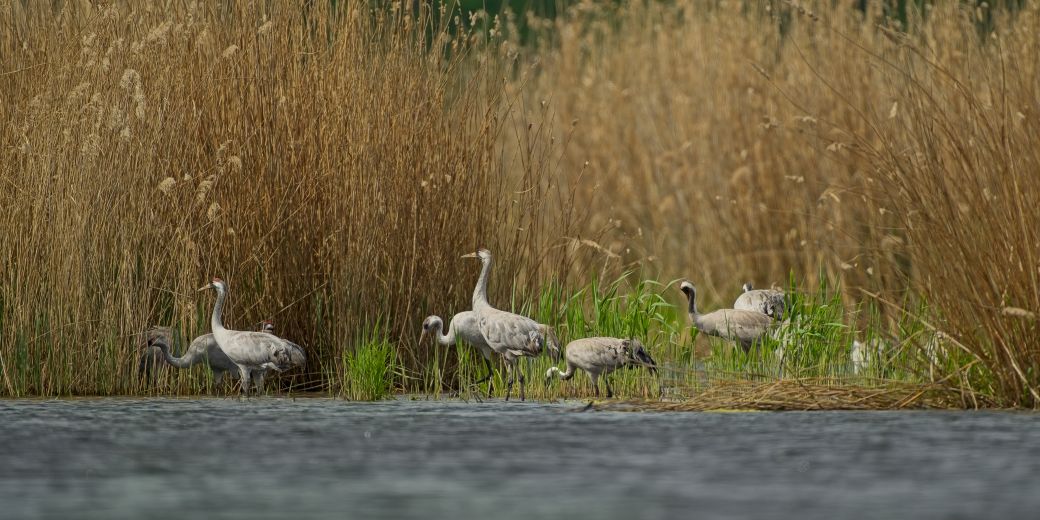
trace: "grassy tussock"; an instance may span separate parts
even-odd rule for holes
[[[376,400],[388,398],[395,392],[395,381],[398,370],[397,352],[378,325],[354,341],[354,350],[344,350],[342,356],[342,364],[338,372],[343,374],[343,381],[339,392],[343,397],[353,400]]]
[[[759,382],[725,381],[712,386],[704,392],[679,402],[635,400],[594,403],[594,409],[632,411],[714,411],[737,410],[788,411],[797,410],[896,410],[919,409],[953,409],[979,406],[994,405],[993,401],[979,403],[976,397],[947,386],[932,384],[889,383],[882,385],[860,386],[841,381],[814,378],[781,380],[767,383]]]

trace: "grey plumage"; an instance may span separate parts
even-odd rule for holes
[[[547,382],[555,374],[562,380],[570,380],[578,367],[588,374],[594,388],[595,396],[599,396],[598,382],[599,376],[603,375],[608,398],[613,397],[613,391],[606,376],[621,367],[635,365],[648,367],[652,372],[656,372],[656,364],[639,340],[604,337],[593,337],[571,341],[565,348],[566,371],[561,372],[558,367],[550,367],[545,375]]]
[[[757,289],[753,289],[751,282],[747,282],[742,286],[743,292],[735,301],[733,307],[736,310],[745,310],[759,312],[764,314],[776,320],[782,320],[785,313],[786,307],[786,296],[784,292],[775,290]]]
[[[212,333],[204,334],[195,338],[181,357],[174,357],[170,352],[173,341],[172,329],[168,327],[155,327],[147,333],[152,339],[152,344],[148,347],[148,351],[154,351],[163,362],[177,368],[189,368],[197,364],[205,363],[212,373],[214,387],[219,387],[223,382],[224,376],[229,373],[233,379],[240,379],[239,369],[218,346]],[[303,367],[306,363],[306,355],[301,346],[287,341],[290,346],[289,365],[293,367]],[[267,373],[275,369],[266,367],[252,372],[252,384],[262,393],[264,377]],[[259,324],[258,331],[274,334],[274,325],[269,319]],[[145,355],[152,356],[147,350]]]
[[[212,289],[218,292],[211,320],[211,325],[214,338],[220,349],[239,369],[242,393],[248,395],[251,373],[256,370],[266,369],[283,370],[291,366],[294,348],[299,348],[294,344],[266,332],[237,331],[224,328],[222,321],[222,310],[227,294],[227,288],[224,282],[216,277],[211,283],[199,289],[199,291]]]
[[[548,328],[527,317],[494,308],[487,300],[487,286],[492,260],[492,254],[487,249],[481,249],[475,253],[464,255],[464,258],[479,258],[482,263],[482,269],[472,297],[473,312],[477,315],[479,330],[489,346],[504,359],[508,373],[506,401],[509,399],[514,381],[519,376],[521,401],[525,399],[525,375],[518,370],[517,360],[521,357],[535,357],[546,349],[555,360],[559,358],[559,348],[554,336]]]
[[[476,313],[472,311],[464,311],[454,315],[449,324],[447,334],[443,333],[443,320],[438,316],[429,316],[424,320],[422,335],[433,334],[439,344],[445,346],[455,346],[457,340],[461,340],[477,349],[481,353],[488,371],[484,377],[473,383],[478,384],[491,380],[494,372],[493,362],[494,351],[484,338],[479,329],[479,319]],[[488,389],[489,398],[492,390],[489,382]]]
[[[746,310],[726,309],[717,310],[707,314],[699,314],[696,305],[696,289],[689,281],[683,281],[680,286],[681,291],[688,297],[688,311],[691,321],[698,330],[706,334],[730,340],[739,343],[745,352],[750,350],[751,346],[768,332],[772,324],[772,319],[760,312]]]

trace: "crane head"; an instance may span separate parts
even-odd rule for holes
[[[263,320],[260,324],[259,331],[267,333],[274,334],[275,330],[275,326],[273,320]]]
[[[432,330],[443,326],[443,323],[440,317],[433,315],[426,317],[422,324],[423,332],[426,333]]]
[[[747,292],[751,291],[753,288],[751,281],[744,283],[742,287],[742,291],[746,293]]]
[[[688,281],[684,280],[680,285],[680,290],[689,297],[691,296],[695,296],[696,290],[693,284]]]
[[[643,344],[637,338],[623,341],[623,345],[627,344],[628,348],[628,356],[627,361],[632,364],[644,366],[648,368],[653,373],[657,373],[656,363],[650,355]]]
[[[477,252],[467,254],[462,256],[462,258],[477,258],[484,262],[489,261],[492,256],[490,251],[484,248],[480,248]]]
[[[225,290],[226,286],[225,282],[220,278],[214,277],[210,283],[198,289],[199,292],[210,289]]]
[[[419,340],[420,344],[428,333],[436,333],[444,326],[441,318],[435,315],[431,315],[424,320],[422,326],[422,331]]]

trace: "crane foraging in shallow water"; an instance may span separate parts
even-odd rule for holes
[[[219,278],[213,278],[211,283],[199,289],[199,292],[212,289],[218,292],[211,319],[211,326],[214,339],[220,349],[238,369],[241,381],[242,393],[248,395],[251,374],[257,370],[266,369],[283,370],[291,366],[293,351],[298,348],[295,344],[265,332],[237,331],[225,328],[222,322],[222,312],[227,293],[227,285]]]
[[[752,345],[769,331],[772,324],[772,319],[766,315],[755,311],[730,309],[720,309],[707,314],[699,314],[696,305],[696,290],[693,284],[684,280],[680,285],[680,289],[688,299],[688,311],[691,321],[698,330],[706,334],[737,342],[745,352],[749,351]]]
[[[474,253],[464,255],[463,258],[478,258],[482,263],[482,269],[472,297],[473,312],[477,315],[479,331],[491,349],[503,357],[508,373],[506,400],[509,399],[514,381],[519,378],[521,400],[525,400],[526,377],[519,369],[517,361],[522,357],[536,358],[543,350],[548,350],[552,359],[557,360],[560,354],[558,343],[551,329],[527,317],[494,308],[487,300],[487,287],[492,259],[491,253],[485,249],[481,249]]]
[[[154,343],[152,347],[158,351],[166,363],[177,368],[184,369],[202,363],[206,363],[212,373],[214,388],[222,385],[225,374],[230,373],[232,378],[239,379],[240,375],[238,368],[219,347],[212,333],[208,333],[195,338],[182,356],[178,357],[173,357],[170,352],[170,342],[162,341]],[[306,363],[306,355],[302,348],[294,343],[288,342],[292,346],[289,354],[290,366],[295,367],[303,367]],[[275,369],[266,367],[261,370],[252,371],[252,383],[258,392],[262,392],[264,378],[267,373]],[[270,320],[266,320],[259,325],[259,331],[274,334],[274,324]]]
[[[580,368],[588,374],[594,388],[595,397],[599,397],[598,380],[600,375],[604,375],[604,381],[608,398],[614,397],[607,376],[621,367],[631,365],[646,366],[652,373],[656,373],[656,364],[640,341],[633,339],[622,339],[606,337],[593,337],[572,341],[566,345],[564,355],[566,362],[566,371],[562,372],[555,366],[549,368],[545,375],[547,384],[554,374],[562,380],[567,380],[573,377],[576,368]]]
[[[210,332],[196,338],[192,342],[185,354],[180,358],[173,358],[175,362],[170,362],[169,350],[175,342],[175,333],[173,327],[165,326],[155,326],[143,333],[137,345],[140,350],[138,372],[141,377],[150,379],[158,365],[165,361],[170,365],[180,368],[186,368],[204,361],[210,352],[217,351],[216,355],[209,355],[209,358],[216,359],[216,365],[209,363],[215,377],[215,384],[219,384],[223,377],[223,371],[235,370],[234,377],[238,378],[237,369],[219,350]],[[274,323],[270,320],[263,320],[258,326],[258,331],[274,334]],[[302,349],[298,347],[297,360],[303,353]],[[163,346],[166,350],[164,354]]]
[[[782,320],[786,309],[786,296],[783,291],[762,289],[753,289],[751,282],[747,282],[742,286],[743,292],[734,302],[733,309],[759,312],[777,320]]]
[[[438,343],[443,346],[455,346],[457,338],[476,348],[481,353],[488,371],[484,377],[472,383],[478,385],[491,379],[494,373],[494,368],[492,363],[495,351],[490,347],[479,330],[479,319],[473,311],[464,311],[454,315],[449,323],[447,335],[443,333],[443,320],[438,316],[433,315],[426,318],[423,323],[420,343],[426,334],[432,334]],[[488,388],[488,396],[491,396],[492,387],[489,381]]]

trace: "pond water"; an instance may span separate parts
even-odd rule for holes
[[[1040,414],[991,412],[579,413],[580,403],[563,404],[400,400],[377,403],[352,403],[334,400],[264,398],[245,401],[226,399],[133,399],[0,401],[0,516],[7,518],[239,518],[294,518],[328,516],[355,518],[693,518],[908,518],[1034,517],[1040,508]]]

